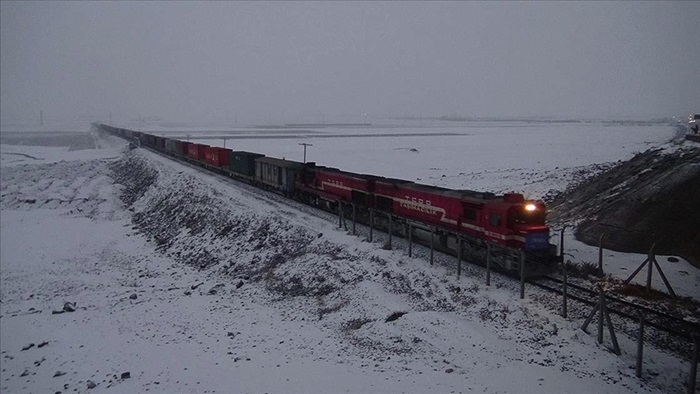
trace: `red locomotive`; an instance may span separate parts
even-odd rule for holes
[[[327,167],[318,167],[310,163],[304,167],[302,176],[297,178],[297,191],[302,200],[319,205],[323,204],[335,210],[340,209],[337,204],[353,205],[361,210],[372,209],[392,215],[399,225],[410,221],[433,228],[441,237],[442,243],[446,248],[448,235],[458,234],[470,243],[471,250],[464,251],[479,260],[483,257],[487,242],[497,249],[495,263],[508,271],[519,271],[519,257],[516,252],[523,249],[528,255],[529,275],[552,271],[556,262],[556,248],[549,243],[549,229],[545,222],[545,206],[540,202],[526,201],[522,194],[510,193],[500,196],[488,193],[465,190],[454,190],[415,183],[411,181],[351,173]]]

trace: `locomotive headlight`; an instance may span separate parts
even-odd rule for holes
[[[525,205],[525,210],[529,212],[535,212],[533,211],[537,210],[537,206],[535,204],[531,203]]]

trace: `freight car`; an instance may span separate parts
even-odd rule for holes
[[[277,190],[288,196],[295,195],[297,179],[299,174],[304,167],[303,163],[288,160],[269,157],[261,157],[255,160],[255,182],[265,187]]]
[[[503,195],[467,190],[455,190],[420,184],[411,181],[349,172],[333,168],[269,157],[263,155],[157,137],[146,133],[138,133],[98,123],[97,128],[124,138],[137,135],[142,145],[155,150],[263,188],[270,189],[308,204],[337,213],[356,214],[359,221],[389,228],[397,235],[417,234],[429,232],[430,237],[437,234],[442,250],[456,252],[460,246],[462,255],[473,261],[486,261],[487,249],[493,265],[503,271],[518,274],[521,267],[521,259],[524,254],[526,275],[534,276],[553,272],[562,258],[557,255],[555,246],[549,243],[549,228],[545,223],[546,207],[540,202],[526,200],[522,194],[508,193]]]
[[[247,181],[252,183],[254,180],[256,168],[256,160],[264,156],[264,155],[255,153],[240,151],[232,151],[230,157],[228,170],[239,178],[242,178]]]

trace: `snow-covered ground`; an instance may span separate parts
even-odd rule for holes
[[[662,351],[646,347],[644,380],[634,378],[635,341],[621,334],[622,357],[615,356],[591,336],[579,330],[584,310],[571,312],[572,320],[563,319],[537,301],[542,295],[530,287],[525,301],[518,300],[517,284],[497,274],[486,288],[482,270],[468,265],[463,276],[457,279],[449,257],[439,256],[434,267],[427,263],[424,249],[409,259],[401,245],[391,251],[340,230],[328,216],[137,149],[129,154],[123,141],[87,135],[95,148],[77,150],[55,147],[1,144],[0,287],[0,391],[5,392],[481,392],[583,392],[681,392],[689,369],[688,363]],[[617,157],[611,152],[586,160],[571,158],[575,152],[545,158],[546,147],[521,146],[520,155],[540,156],[543,167],[512,164],[496,168],[496,161],[474,170],[501,183],[500,171],[513,170],[514,174],[539,173],[545,168],[570,168],[622,159],[657,142],[665,142],[673,132],[657,125],[657,134],[611,128],[618,135]],[[437,149],[452,147],[447,137],[394,139],[378,144],[383,137],[364,138],[365,145],[405,154],[396,147],[414,148],[438,159]],[[697,296],[698,270],[682,261],[664,269],[679,271],[673,287]],[[325,161],[313,156],[319,163],[345,168],[343,160],[361,165],[368,159],[339,149]],[[567,240],[571,255],[594,262],[595,249]],[[643,256],[620,255],[633,268],[643,261]],[[606,253],[606,271],[623,267]],[[353,140],[327,139],[345,150]],[[279,146],[285,142],[300,150],[296,140],[267,140]],[[492,146],[473,149],[486,158]],[[509,188],[524,184],[518,175]],[[240,147],[273,155],[275,151]],[[566,186],[562,178],[555,188]]]

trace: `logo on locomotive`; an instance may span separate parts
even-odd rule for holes
[[[321,180],[321,187],[323,190],[325,186],[333,187],[336,188],[345,189],[344,183],[341,181],[336,180],[332,179]]]
[[[405,199],[399,201],[401,207],[408,209],[426,213],[433,215],[438,212],[438,208],[433,207],[430,200],[425,200],[414,197],[409,196],[405,196]]]

